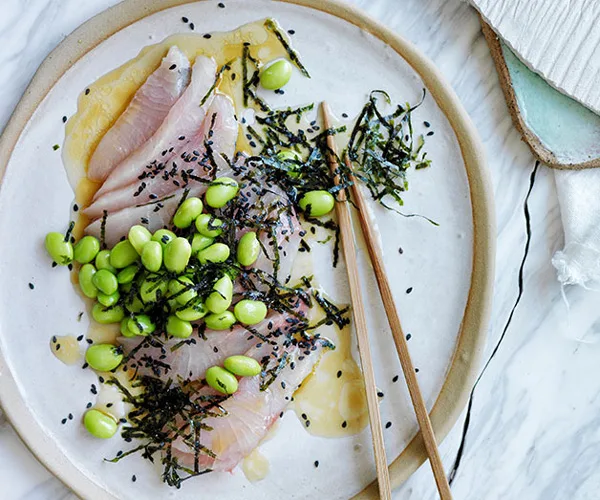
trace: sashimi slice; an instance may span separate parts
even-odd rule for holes
[[[110,248],[128,235],[129,230],[133,225],[140,224],[147,228],[151,233],[159,229],[171,226],[173,216],[186,191],[188,191],[188,196],[201,196],[207,188],[203,185],[195,184],[186,189],[181,189],[164,198],[152,202],[123,209],[96,220],[86,227],[85,233],[96,237],[104,241]]]
[[[323,346],[319,340],[302,341],[302,345],[287,345],[289,340],[281,336],[277,345],[278,349],[274,351],[274,346],[266,345],[257,346],[249,350],[246,355],[261,361],[267,360],[267,371],[278,368],[284,352],[287,357],[285,364],[273,382],[266,388],[262,387],[261,376],[240,378],[238,391],[220,404],[221,416],[202,419],[202,429],[199,436],[199,443],[217,456],[212,457],[201,451],[198,457],[199,470],[230,471],[256,448],[265,437],[270,428],[290,402],[294,393],[304,380],[314,369],[320,358]],[[193,447],[180,436],[173,444],[173,453],[183,466],[194,467],[195,457]],[[202,389],[207,393],[212,394],[212,390]]]
[[[114,169],[96,194],[96,199],[108,191],[136,182],[140,174],[144,171],[145,167],[153,162],[157,165],[168,161],[173,154],[174,149],[195,134],[200,127],[215,93],[211,92],[216,76],[216,64],[214,59],[202,56],[197,57],[192,70],[191,82],[177,102],[172,106],[163,122],[153,136]]]
[[[128,362],[128,366],[135,369],[138,377],[146,375],[156,377],[167,377],[177,381],[177,378],[195,380],[203,378],[207,369],[215,365],[222,365],[224,360],[229,356],[243,354],[258,343],[263,341],[241,324],[228,331],[218,331],[206,330],[205,335],[206,339],[194,338],[192,342],[171,351],[174,346],[180,343],[182,339],[170,339],[161,345],[152,346],[148,339],[138,337],[130,338],[118,338],[126,354],[142,344]],[[272,313],[264,321],[250,328],[264,337],[268,337],[285,334],[291,327],[287,320],[290,316],[286,314]],[[153,360],[160,360],[160,363],[154,363]]]
[[[183,93],[190,81],[190,64],[188,59],[176,46],[172,46],[169,50],[158,69],[153,72],[135,94],[129,105],[100,141],[91,158],[87,174],[89,178],[95,181],[104,181],[113,169],[152,136],[162,123],[171,108]]]
[[[141,204],[168,195],[184,186],[197,183],[194,177],[206,179],[207,181],[213,177],[213,167],[208,156],[206,144],[210,142],[209,150],[218,167],[218,176],[231,175],[231,170],[221,155],[225,155],[229,159],[233,158],[238,131],[238,125],[233,104],[229,97],[220,94],[215,96],[197,133],[187,142],[178,146],[174,149],[172,158],[161,168],[151,166],[144,171],[134,183],[111,191],[97,198],[84,212],[91,218],[100,217],[105,210],[111,213],[135,204]]]

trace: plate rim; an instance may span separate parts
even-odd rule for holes
[[[486,167],[484,150],[475,128],[453,89],[433,63],[407,39],[389,29],[358,8],[338,0],[273,0],[318,10],[340,18],[374,35],[396,51],[418,74],[454,130],[465,166],[471,199],[473,230],[473,258],[471,272],[471,283],[455,350],[443,385],[430,412],[430,417],[437,439],[440,444],[458,419],[465,405],[478,372],[485,345],[491,312],[494,279],[496,232],[493,192],[490,174]],[[204,0],[126,0],[101,12],[84,23],[67,36],[42,62],[12,114],[0,138],[0,193],[7,165],[20,136],[37,108],[64,73],[82,57],[116,32],[148,16],[169,8]],[[0,350],[0,404],[10,423],[26,446],[46,468],[80,497],[115,498],[96,482],[86,475],[64,455],[57,443],[46,434],[29,410]],[[394,489],[403,483],[427,458],[422,436],[418,433],[390,465],[390,479]],[[363,500],[377,498],[377,484],[373,482],[353,498]]]

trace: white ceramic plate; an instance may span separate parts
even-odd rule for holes
[[[64,270],[51,268],[42,246],[45,232],[66,226],[74,196],[54,145],[64,142],[63,116],[75,113],[78,93],[94,80],[136,55],[142,47],[189,28],[180,20],[184,15],[195,23],[197,33],[224,31],[263,17],[275,17],[285,29],[294,29],[293,42],[313,76],[308,81],[296,73],[283,96],[268,95],[273,106],[296,105],[327,99],[336,113],[357,114],[371,89],[386,89],[396,102],[416,102],[425,86],[429,95],[413,117],[417,133],[425,131],[423,121],[429,121],[435,134],[426,141],[433,167],[409,175],[410,188],[404,197],[406,210],[428,216],[440,223],[438,228],[418,218],[407,219],[373,206],[385,251],[385,261],[405,329],[412,336],[409,345],[428,408],[435,406],[431,417],[439,438],[445,436],[463,406],[476,369],[487,325],[493,270],[493,228],[491,195],[477,139],[453,93],[411,45],[389,33],[359,13],[332,2],[318,2],[319,8],[267,0],[227,0],[223,9],[213,1],[187,3],[183,1],[143,2],[131,0],[92,20],[68,38],[34,78],[29,95],[19,106],[0,143],[0,166],[8,163],[0,193],[0,235],[3,257],[0,263],[0,398],[9,417],[30,448],[55,473],[82,496],[129,498],[198,498],[198,492],[218,498],[348,498],[362,491],[375,477],[369,430],[352,437],[333,439],[311,436],[292,412],[287,412],[275,437],[260,447],[272,467],[267,479],[251,484],[238,468],[231,474],[211,474],[188,481],[179,492],[161,484],[157,468],[134,456],[116,465],[101,461],[126,447],[119,438],[101,443],[87,435],[78,421],[88,401],[94,401],[89,388],[96,378],[93,372],[60,364],[47,348],[51,335],[84,334],[88,319],[77,320],[83,305]],[[361,257],[378,387],[386,394],[381,405],[382,420],[393,424],[385,433],[388,458],[397,459],[392,467],[392,482],[398,485],[425,459],[422,444],[415,436],[417,425],[365,253]],[[329,273],[323,284],[338,302],[349,301],[344,278]],[[71,412],[76,418],[64,425],[60,421]],[[328,260],[327,248],[314,261]]]

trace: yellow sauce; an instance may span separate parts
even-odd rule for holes
[[[260,453],[257,447],[253,452],[244,459],[242,463],[242,469],[247,479],[251,482],[256,482],[265,478],[269,474],[270,465],[266,457]]]
[[[53,336],[50,341],[50,348],[55,357],[65,364],[68,365],[73,365],[79,363],[83,358],[83,351],[81,346],[75,336],[69,335],[63,336]]]

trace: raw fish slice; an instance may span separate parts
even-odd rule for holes
[[[228,356],[243,354],[258,343],[263,342],[242,325],[238,325],[227,331],[219,331],[205,330],[206,340],[195,338],[193,343],[181,346],[174,351],[170,351],[172,347],[181,342],[181,339],[169,339],[162,348],[149,345],[147,340],[140,338],[120,338],[119,341],[127,354],[142,342],[146,344],[137,351],[127,364],[132,367],[136,367],[138,376],[147,375],[157,377],[169,377],[176,381],[178,377],[193,380],[202,379],[210,366],[221,365]],[[265,320],[250,328],[266,338],[274,334],[283,335],[291,328],[287,320],[290,316],[286,314],[272,313]],[[153,364],[150,360],[160,360],[160,364]],[[167,356],[160,359],[163,354]],[[170,366],[167,370],[165,365]]]
[[[96,199],[108,191],[136,182],[140,174],[144,171],[146,166],[152,163],[167,162],[173,154],[171,150],[196,133],[205,117],[206,111],[211,104],[214,92],[207,96],[215,81],[216,67],[215,59],[199,56],[194,63],[190,84],[176,103],[172,106],[163,122],[153,136],[114,169],[96,194]]]
[[[145,169],[143,177],[132,184],[111,191],[97,198],[84,212],[91,218],[100,217],[105,210],[111,213],[135,204],[148,203],[153,198],[161,198],[186,185],[198,182],[188,178],[189,173],[197,177],[208,179],[212,178],[211,165],[207,156],[205,143],[210,139],[212,155],[219,167],[218,176],[231,175],[231,170],[221,156],[223,154],[229,158],[233,158],[238,131],[238,126],[232,101],[229,97],[221,94],[215,96],[200,129],[190,141],[175,148],[171,160],[161,169]],[[192,163],[191,158],[196,158]]]
[[[236,467],[241,460],[252,452],[265,437],[271,427],[288,405],[294,393],[303,381],[314,369],[324,348],[318,340],[311,346],[286,345],[286,338],[283,336],[278,339],[278,350],[273,352],[273,346],[265,345],[251,349],[245,354],[262,362],[264,356],[269,358],[267,370],[276,368],[284,351],[288,356],[285,367],[280,371],[277,377],[265,390],[261,390],[261,376],[240,378],[238,391],[219,405],[224,411],[224,415],[202,419],[202,424],[213,430],[201,430],[199,438],[200,444],[216,454],[216,459],[200,452],[198,463],[200,470],[209,469],[216,471],[230,471]],[[193,449],[180,437],[173,443],[173,454],[179,458],[181,465],[194,466],[195,457]],[[199,393],[215,394],[213,390],[203,389]]]
[[[160,126],[171,108],[184,91],[190,81],[190,64],[188,59],[176,46],[172,46],[169,50],[158,69],[153,72],[135,94],[129,105],[100,141],[91,158],[87,174],[89,178],[95,181],[104,181],[113,169],[152,136]]]
[[[131,227],[137,224],[144,225],[151,233],[159,229],[171,226],[172,218],[186,190],[181,189],[171,194],[167,199],[159,199],[153,202],[127,208],[107,215],[105,224],[104,241],[110,248],[119,242],[122,237],[126,237]],[[101,239],[103,216],[90,224],[85,228],[85,233]],[[203,185],[197,184],[189,187],[188,196],[201,196],[207,188]]]

